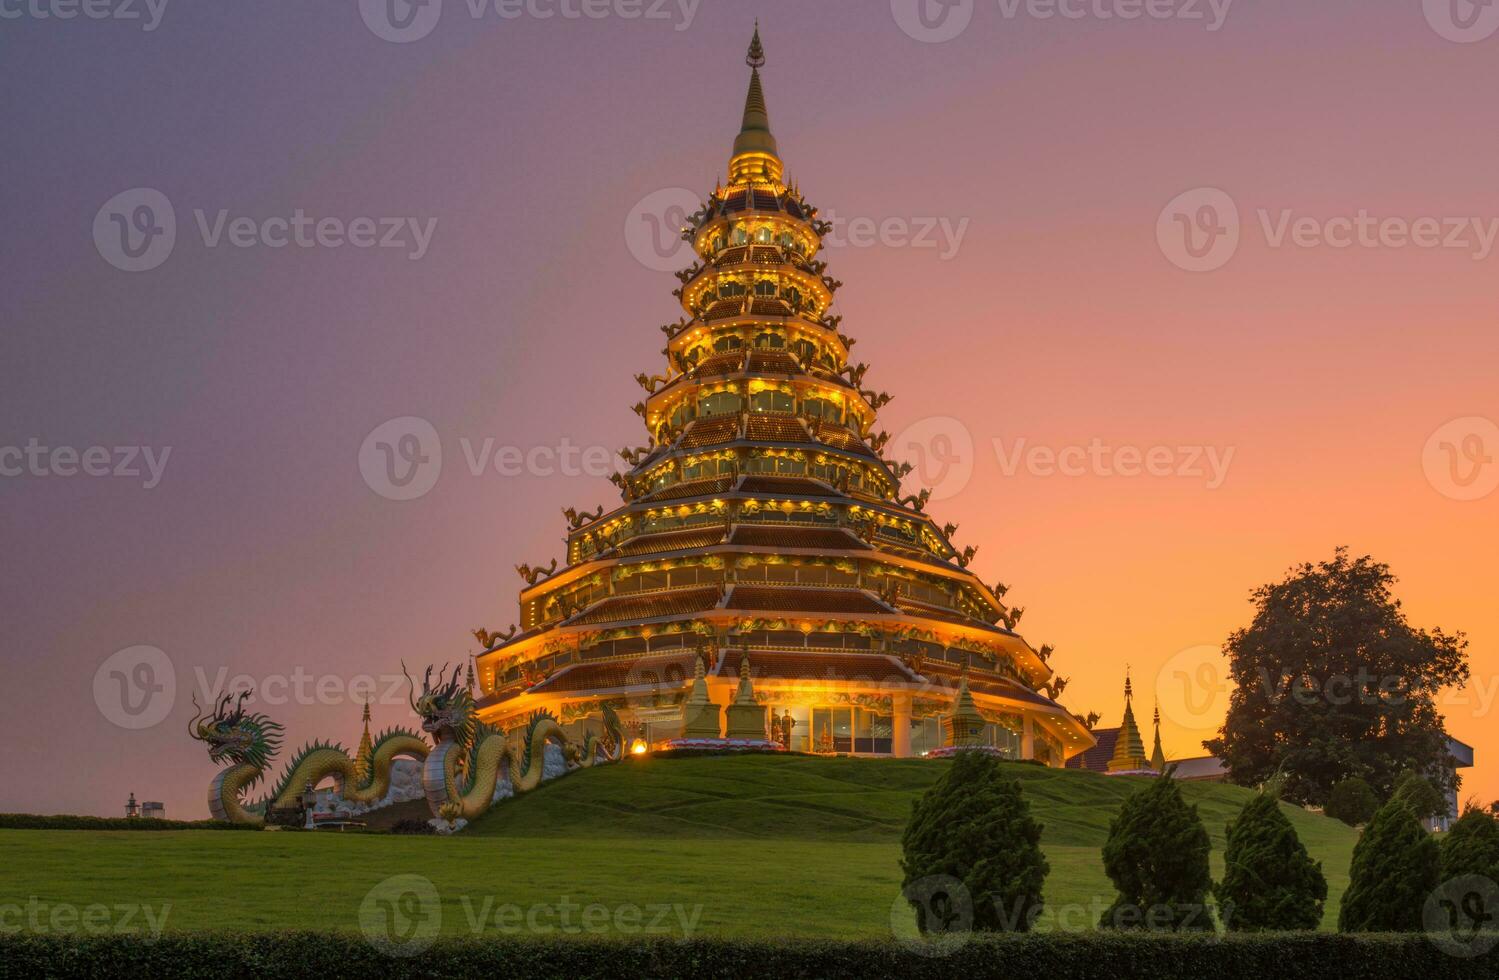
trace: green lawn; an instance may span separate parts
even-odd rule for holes
[[[414,872],[431,880],[441,898],[443,932],[468,934],[482,915],[494,932],[494,911],[501,906],[552,906],[537,922],[554,922],[562,905],[638,906],[663,929],[733,935],[888,936],[899,885],[899,836],[912,802],[946,765],[931,761],[753,757],[642,759],[577,773],[505,803],[456,838],[319,833],[0,831],[6,869],[0,872],[0,906],[39,903],[171,905],[167,929],[272,928],[358,929],[360,903],[370,888],[391,875]],[[1045,889],[1049,912],[1041,927],[1084,928],[1114,896],[1098,857],[1110,817],[1138,780],[1011,764],[1045,829],[1043,841],[1052,869]],[[1323,862],[1331,890],[1324,927],[1335,922],[1356,833],[1335,821],[1288,806],[1286,810],[1312,854]],[[1250,794],[1239,787],[1188,783],[1183,792],[1198,806],[1214,842],[1214,874],[1220,874],[1224,826]]]

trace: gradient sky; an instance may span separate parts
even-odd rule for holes
[[[1496,257],[1450,249],[1273,247],[1256,216],[1499,219],[1498,138],[1485,95],[1499,88],[1499,37],[1460,45],[1432,28],[1420,2],[1240,0],[1217,32],[1194,20],[1043,19],[979,0],[965,30],[941,44],[909,37],[885,0],[703,2],[690,20],[473,17],[455,0],[426,38],[393,44],[368,29],[356,4],[170,2],[150,33],[137,22],[19,18],[0,24],[8,152],[0,188],[7,273],[0,297],[0,445],[172,447],[161,481],[57,475],[0,478],[0,648],[7,684],[0,720],[0,810],[118,814],[127,794],[166,801],[168,816],[203,817],[213,765],[184,731],[200,676],[324,677],[329,696],[269,708],[294,742],[359,736],[350,679],[471,652],[469,630],[516,620],[517,563],[545,564],[561,552],[561,506],[618,501],[600,476],[470,474],[460,440],[521,448],[640,445],[635,372],[661,370],[659,323],[676,319],[675,279],[640,262],[625,232],[637,204],[663,188],[709,189],[722,172],[743,102],[750,21],[762,19],[770,117],[790,174],[825,215],[965,228],[955,253],[887,241],[829,249],[844,321],[874,387],[895,393],[883,426],[956,441],[967,483],[949,473],[931,512],[980,549],[974,569],[1010,585],[1028,639],[1055,644],[1068,706],[1117,724],[1126,663],[1145,709],[1161,697],[1168,756],[1200,755],[1219,644],[1249,617],[1248,591],[1344,544],[1392,564],[1412,622],[1468,633],[1475,685],[1445,709],[1451,732],[1478,748],[1462,794],[1499,797],[1499,742],[1491,713],[1499,680],[1499,611],[1494,563],[1499,494],[1468,501],[1422,464],[1428,437],[1455,418],[1499,419]],[[289,218],[298,207],[310,216],[437,219],[430,250],[415,262],[403,250],[206,246],[191,214]],[[1232,447],[1227,478],[1049,474],[1000,461],[1023,438],[1027,446]],[[144,186],[173,202],[179,230],[172,256],[150,272],[119,272],[94,247],[94,216],[113,195]],[[357,459],[374,427],[402,415],[427,419],[442,436],[443,475],[423,498],[394,502],[370,490]],[[1243,216],[1238,253],[1212,273],[1182,271],[1157,242],[1157,219],[1176,196],[1205,186],[1227,192]],[[138,644],[164,650],[177,678],[168,716],[153,728],[120,728],[100,709],[93,680],[108,656]],[[399,693],[375,704],[377,725],[411,721]]]

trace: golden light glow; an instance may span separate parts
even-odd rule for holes
[[[632,755],[640,756],[648,753],[648,747],[644,740],[636,738],[632,744],[630,751]]]

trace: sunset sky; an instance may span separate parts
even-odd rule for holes
[[[934,482],[933,517],[956,523],[984,581],[1004,580],[1030,642],[1054,644],[1067,707],[1117,725],[1127,664],[1143,718],[1159,698],[1167,757],[1195,756],[1221,720],[1221,642],[1250,618],[1249,590],[1345,546],[1391,564],[1411,622],[1468,634],[1474,683],[1443,704],[1451,733],[1477,748],[1460,795],[1499,798],[1499,574],[1499,427],[1499,187],[1490,95],[1499,88],[1499,36],[1463,35],[1435,3],[1175,0],[1170,17],[1103,17],[1129,0],[1088,0],[1053,18],[1037,3],[985,0],[915,11],[915,0],[671,0],[576,17],[582,0],[529,0],[513,18],[447,0],[425,37],[388,40],[371,3],[158,3],[159,22],[19,17],[0,32],[9,154],[0,188],[7,273],[0,299],[0,448],[107,449],[111,472],[132,460],[140,476],[68,475],[67,452],[41,474],[0,475],[0,648],[7,688],[0,716],[0,811],[121,813],[126,796],[165,801],[168,817],[203,818],[214,765],[185,733],[194,695],[240,673],[287,702],[263,707],[287,728],[288,750],[316,737],[358,742],[360,677],[376,679],[375,725],[411,724],[398,665],[461,660],[477,648],[469,630],[517,621],[517,565],[561,557],[562,507],[618,503],[608,479],[531,454],[533,473],[472,472],[480,453],[641,446],[636,374],[663,371],[661,324],[678,318],[670,241],[653,236],[685,189],[701,197],[722,177],[746,92],[744,49],[760,17],[770,120],[791,178],[838,228],[825,257],[868,384],[897,396],[880,415],[894,455]],[[441,475],[422,497],[395,501],[373,490],[361,448],[376,427],[405,416],[426,420],[441,437]],[[107,201],[145,187],[172,203],[176,235],[169,257],[144,272],[110,249]],[[159,723],[136,728],[110,717],[108,657],[140,645],[164,651],[174,683]],[[299,214],[357,239],[367,218],[392,247],[269,244]]]

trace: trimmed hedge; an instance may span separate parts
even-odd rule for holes
[[[969,977],[1043,977],[1047,980],[1096,980],[1100,977],[1148,977],[1152,980],[1264,980],[1328,980],[1405,980],[1492,978],[1499,969],[1499,951],[1471,959],[1450,957],[1421,935],[1264,934],[1223,938],[1119,933],[974,937],[946,956],[925,956],[895,942],[771,941],[723,939],[617,941],[492,939],[441,939],[410,959],[386,957],[358,935],[317,933],[241,934],[168,934],[157,940],[129,937],[0,936],[0,977],[136,976],[153,977],[378,977],[382,980],[437,976],[554,977],[581,980],[588,977],[812,977],[863,980]]]
[[[49,815],[0,813],[0,829],[51,830],[93,830],[160,831],[193,830],[257,831],[263,828],[257,825],[214,820],[186,821],[145,818],[113,818],[73,815]]]

